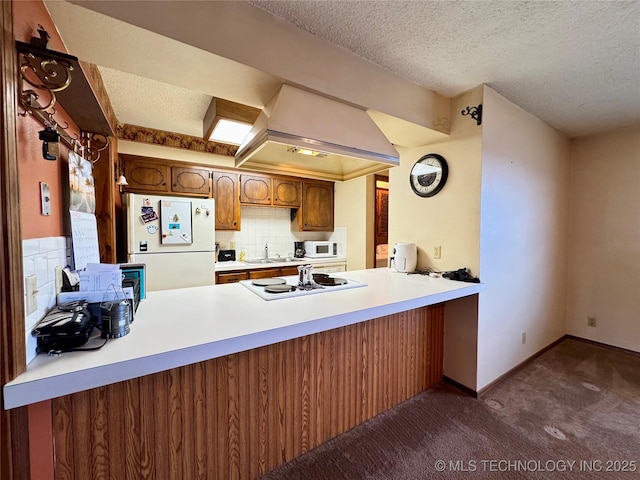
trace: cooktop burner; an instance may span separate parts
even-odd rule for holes
[[[298,287],[298,281],[299,277],[297,275],[288,277],[278,277],[278,280],[284,280],[284,283],[278,282],[278,284],[270,282],[269,279],[261,279],[263,282],[255,282],[255,280],[245,280],[238,282],[265,300],[270,300],[302,296],[320,293],[324,293],[351,288],[364,287],[365,283],[343,278],[336,278],[325,275],[314,277],[314,283],[304,287]],[[255,283],[261,283],[264,285],[258,285]]]
[[[347,284],[349,282],[345,279],[341,278],[337,278],[326,276],[328,277],[322,277],[316,278],[314,279],[316,283],[322,286],[335,286]]]

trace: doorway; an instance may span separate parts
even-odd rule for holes
[[[379,174],[375,175],[375,195],[374,218],[374,255],[375,257],[374,268],[386,268],[388,265],[388,204],[389,186],[388,171],[387,174]]]

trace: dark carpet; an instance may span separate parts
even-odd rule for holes
[[[544,479],[550,478],[609,479],[640,478],[640,356],[567,338],[479,398],[474,399],[444,384],[418,395],[267,474],[262,480],[337,480],[380,479],[407,480],[449,478],[459,479],[496,478],[504,479],[519,478]]]

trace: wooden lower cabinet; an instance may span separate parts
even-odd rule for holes
[[[235,283],[249,278],[249,275],[247,271],[241,272],[221,272],[215,274],[215,283],[220,284]]]
[[[296,266],[291,266],[287,267],[282,267],[279,275],[282,276],[287,276],[296,275],[300,272],[298,272],[298,267]]]
[[[239,271],[221,272],[216,273],[215,283],[218,284],[233,283],[248,279],[270,278],[284,276],[297,275],[298,273],[297,266],[288,266],[290,267],[252,269]]]
[[[270,278],[277,277],[282,275],[280,268],[266,268],[268,269],[253,270],[249,272],[249,279],[253,279]]]
[[[57,479],[114,478],[199,479],[253,479],[440,382],[443,370],[444,303],[372,320],[195,364],[54,399],[51,403],[53,422],[55,473]]]

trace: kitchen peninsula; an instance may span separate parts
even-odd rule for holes
[[[338,275],[367,286],[294,298],[265,301],[240,284],[232,284],[153,292],[141,303],[129,335],[109,342],[102,350],[49,357],[40,354],[22,375],[3,387],[7,409],[51,399],[56,469],[72,478],[91,478],[99,467],[123,474],[119,478],[137,478],[165,472],[185,478],[205,477],[218,478],[254,478],[441,381],[445,302],[479,293],[483,286],[417,275],[407,275],[382,269],[342,272]],[[83,451],[82,458],[74,458],[73,451]]]

